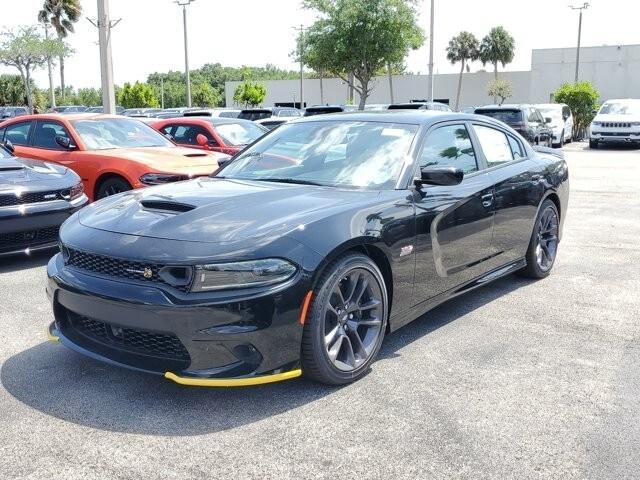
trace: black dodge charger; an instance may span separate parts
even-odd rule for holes
[[[28,254],[41,250],[55,248],[58,243],[58,232],[61,224],[75,212],[88,202],[80,177],[72,171],[64,167],[39,161],[19,158],[14,156],[12,146],[8,143],[0,148],[0,257],[17,254]]]
[[[569,186],[567,165],[560,155],[534,149],[513,130],[487,117],[449,113],[400,111],[311,117],[286,124],[252,144],[213,177],[124,193],[98,202],[72,216],[61,228],[62,251],[48,263],[48,290],[56,320],[49,328],[49,338],[100,361],[157,374],[184,385],[223,386],[261,384],[303,375],[328,384],[343,384],[361,378],[374,360],[385,336],[445,301],[515,271],[533,278],[546,277],[553,267],[567,209]]]

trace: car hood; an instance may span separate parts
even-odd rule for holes
[[[146,148],[114,149],[90,151],[83,152],[92,156],[102,156],[130,160],[147,166],[155,172],[165,172],[191,174],[209,174],[218,168],[218,162],[229,158],[228,155],[216,152],[207,152],[194,149],[178,147],[148,147]]]
[[[68,177],[71,173],[67,168],[49,163],[36,160],[31,160],[14,157],[8,158],[0,158],[0,191],[5,190],[13,190],[18,186],[37,187],[37,185],[46,185],[58,183],[62,179]]]
[[[633,122],[640,122],[640,117],[635,115],[608,114],[597,114],[593,121],[600,122],[622,122],[626,123]]]
[[[207,177],[194,180],[127,192],[99,201],[79,212],[79,221],[83,226],[124,234],[175,240],[214,243],[229,243],[264,237],[274,238],[298,230],[302,230],[315,221],[345,210],[374,202],[379,192],[339,189],[328,187],[292,185],[279,183],[211,178]]]

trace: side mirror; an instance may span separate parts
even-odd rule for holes
[[[552,118],[550,117],[545,117],[545,123],[547,124],[551,124],[552,122]]]
[[[6,150],[12,154],[16,153],[15,152],[15,148],[11,141],[7,140],[5,140],[3,145]]]
[[[197,144],[203,147],[205,147],[209,146],[209,141],[207,137],[203,134],[199,134],[196,136],[196,140]]]
[[[463,180],[464,176],[464,172],[458,168],[447,166],[449,167],[428,167],[421,169],[421,178],[416,180],[416,186],[420,187],[422,185],[452,186],[460,184]]]
[[[62,147],[67,150],[73,150],[77,147],[76,146],[72,144],[70,139],[67,137],[59,135],[58,134],[55,138],[56,143]]]

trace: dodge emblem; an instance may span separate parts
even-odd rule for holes
[[[153,276],[153,272],[151,268],[147,267],[145,267],[143,273],[144,278],[149,279],[151,279]]]

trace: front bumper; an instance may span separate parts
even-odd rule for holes
[[[607,131],[591,130],[590,135],[590,140],[592,141],[618,143],[640,143],[640,131],[628,132],[623,131],[611,132]]]
[[[239,386],[267,383],[300,376],[300,354],[302,327],[298,321],[301,305],[308,287],[308,280],[300,273],[286,284],[229,301],[218,295],[187,294],[156,285],[130,283],[87,273],[66,266],[59,253],[49,261],[47,293],[53,305],[55,321],[49,328],[48,337],[78,352],[103,362],[136,370],[162,375],[171,380],[184,385],[217,386]]]
[[[88,203],[88,198],[83,195],[77,199],[70,202],[62,200],[13,206],[0,208],[0,257],[18,254],[28,254],[57,247],[59,226],[68,218]]]

